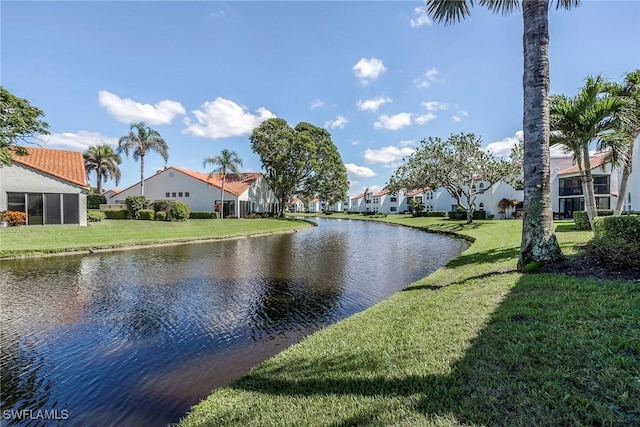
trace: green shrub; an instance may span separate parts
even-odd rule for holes
[[[484,220],[486,219],[486,211],[484,210],[475,210],[473,213],[473,219]]]
[[[106,198],[106,196],[102,195],[87,195],[87,209],[99,209],[99,205],[101,204],[105,204],[107,203]]]
[[[573,214],[574,223],[577,230],[592,230],[588,220],[588,216],[586,211],[574,211]],[[613,210],[597,210],[598,217],[604,217],[613,215]]]
[[[429,217],[447,217],[447,212],[445,211],[429,211],[426,216]]]
[[[168,200],[156,200],[152,202],[154,212],[168,212],[175,202],[176,201]]]
[[[151,209],[143,209],[138,211],[138,219],[143,220],[154,220],[155,214],[155,212]]]
[[[106,216],[103,212],[94,210],[92,210],[87,212],[87,221],[90,222],[99,222],[106,218]]]
[[[126,209],[109,209],[102,212],[104,213],[106,218],[109,219],[127,219],[128,217],[128,210]]]
[[[466,211],[462,210],[463,211],[458,210],[456,211],[451,211],[447,212],[448,219],[453,220],[465,220],[466,218]]]
[[[157,211],[159,212],[155,212],[155,220],[160,221],[166,221],[167,219],[167,213],[163,211]]]
[[[176,202],[171,208],[170,213],[172,221],[185,221],[189,218],[190,212],[190,208],[185,203],[181,202]]]
[[[139,219],[139,211],[144,209],[148,206],[149,202],[145,196],[139,195],[141,196],[129,196],[125,199],[125,203],[129,212],[131,218]]]
[[[640,270],[640,216],[627,215],[625,216],[606,216],[596,219],[594,226],[594,237],[586,246],[586,251],[602,262],[620,267]]]
[[[189,217],[189,219],[215,219],[219,218],[219,212],[190,212]]]

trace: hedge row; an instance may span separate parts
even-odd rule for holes
[[[451,220],[466,220],[467,216],[467,211],[450,211],[445,214]],[[482,220],[486,219],[486,210],[474,210],[472,217],[472,219],[477,220]]]
[[[602,262],[625,268],[640,270],[640,216],[636,215],[627,215],[623,216],[605,216],[596,218],[594,225],[594,238],[590,241],[586,247],[587,252],[594,256]]]
[[[592,230],[588,220],[588,216],[586,211],[573,211],[573,217],[576,230]],[[613,210],[597,210],[598,217],[602,217],[613,216],[614,212]],[[623,211],[621,214],[624,216],[631,215],[640,215],[640,211]]]
[[[192,212],[188,215],[190,219],[215,219],[219,218],[219,213],[217,212]]]

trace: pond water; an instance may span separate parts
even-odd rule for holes
[[[445,264],[468,246],[464,241],[405,228],[361,221],[318,219],[319,226],[301,232],[264,237],[103,253],[0,262],[1,380],[3,425],[52,425],[52,417],[67,426],[159,426],[178,421],[195,404],[215,388],[229,383],[257,364],[317,330],[377,303]]]

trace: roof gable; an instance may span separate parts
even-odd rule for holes
[[[20,156],[14,153],[12,159],[14,163],[34,169],[57,178],[82,187],[88,187],[87,175],[84,165],[84,160],[81,152],[30,147],[24,147],[30,155],[24,156]]]
[[[238,196],[245,192],[249,187],[259,179],[263,175],[260,173],[249,172],[247,173],[243,173],[241,178],[234,174],[226,174],[224,190],[229,193]],[[193,178],[211,185],[218,188],[222,188],[222,179],[219,173],[210,175],[208,173],[193,171],[179,167],[171,167],[167,169],[173,169]]]
[[[603,152],[590,156],[590,164],[592,170],[597,168],[603,165],[607,157],[610,153],[610,151]],[[558,171],[558,175],[574,174],[580,172],[577,164],[566,169],[559,172]]]

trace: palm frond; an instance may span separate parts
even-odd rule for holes
[[[425,4],[427,8],[427,14],[434,20],[440,23],[442,22],[446,25],[460,21],[470,14],[469,6],[473,6],[475,1],[471,0],[446,0],[426,0]]]

